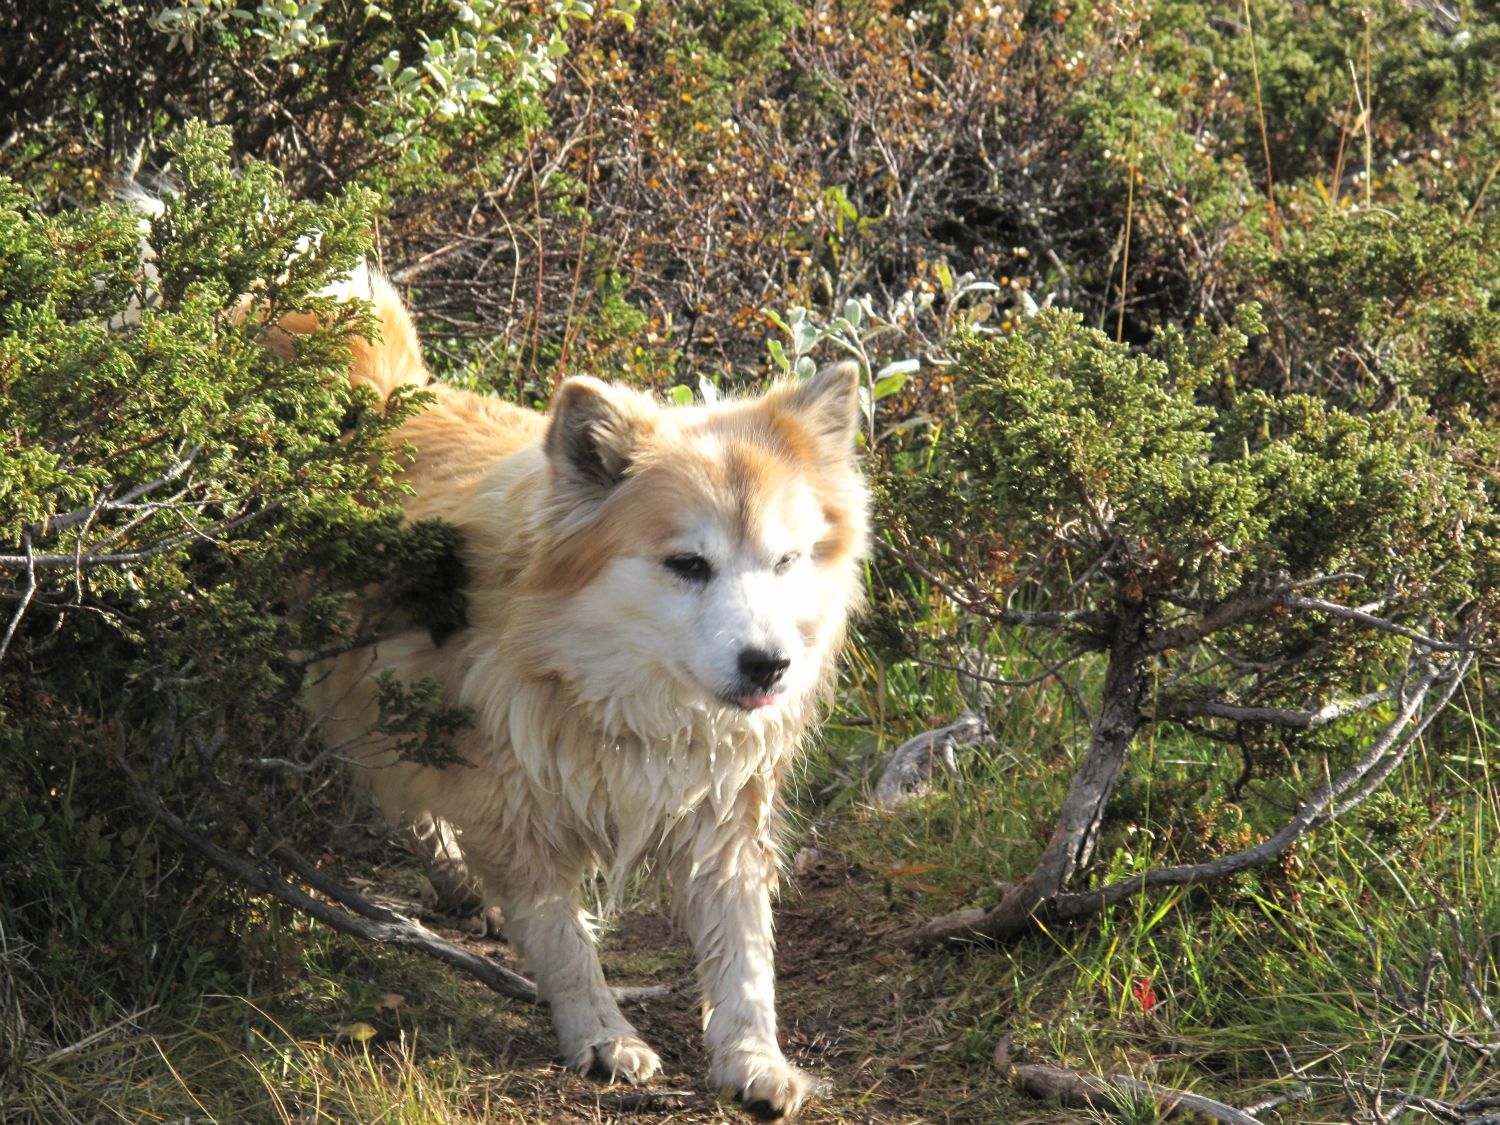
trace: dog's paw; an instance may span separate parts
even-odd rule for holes
[[[458,924],[460,929],[473,936],[482,938],[489,937],[498,939],[503,937],[504,917],[499,907],[486,907],[475,914],[460,918]]]
[[[773,1055],[768,1053],[742,1055],[714,1067],[714,1083],[720,1090],[739,1099],[747,1111],[759,1117],[770,1119],[795,1117],[815,1087],[811,1076],[786,1062],[779,1052]]]
[[[610,1081],[622,1080],[633,1085],[639,1085],[649,1080],[661,1069],[660,1057],[641,1039],[633,1035],[622,1036],[589,1045],[571,1055],[568,1065],[581,1074],[606,1078]]]
[[[503,934],[504,918],[499,906],[484,906],[481,898],[476,895],[456,894],[442,890],[430,877],[419,891],[419,899],[425,909],[448,920],[457,928],[472,936],[501,938]]]

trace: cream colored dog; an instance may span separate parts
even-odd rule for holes
[[[352,378],[385,395],[402,383],[429,386],[437,401],[407,422],[397,437],[416,451],[405,472],[409,519],[440,518],[459,529],[467,574],[468,624],[438,645],[426,629],[410,628],[320,670],[305,700],[330,743],[359,740],[376,717],[372,673],[435,678],[449,703],[472,708],[473,724],[458,736],[458,750],[471,765],[438,770],[400,761],[377,742],[363,771],[389,817],[415,826],[432,862],[475,875],[548,1004],[567,1064],[640,1084],[657,1072],[660,1060],[621,1013],[606,985],[579,892],[586,877],[603,870],[616,885],[651,857],[670,880],[675,911],[697,954],[712,1083],[766,1113],[794,1115],[809,1092],[810,1079],[786,1061],[776,1039],[771,898],[777,878],[777,789],[830,685],[848,614],[860,595],[859,564],[867,545],[867,497],[855,460],[857,370],[844,363],[751,400],[694,408],[662,408],[647,396],[580,376],[561,383],[546,416],[429,380],[411,322],[397,295],[378,277],[361,277],[349,290],[373,300],[383,333],[378,344],[357,343]]]

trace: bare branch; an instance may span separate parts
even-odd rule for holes
[[[1363,582],[1366,576],[1353,572],[1337,572],[1330,574],[1322,574],[1303,579],[1293,580],[1283,571],[1272,583],[1274,588],[1283,592],[1288,592],[1337,583]],[[1168,593],[1163,596],[1165,600],[1180,607],[1197,611],[1205,608],[1205,601],[1179,594]],[[1377,605],[1390,599],[1384,597],[1380,603],[1371,603]]]
[[[1047,844],[1032,871],[1020,883],[1006,888],[998,905],[980,913],[979,933],[993,937],[1029,926],[1034,911],[1060,893],[1075,870],[1088,862],[1097,841],[1103,812],[1115,788],[1135,733],[1146,720],[1139,709],[1145,689],[1145,647],[1148,641],[1146,605],[1122,602],[1121,622],[1115,632],[1101,696],[1101,707],[1091,732],[1088,747],[1074,775]],[[893,935],[897,944],[910,947],[975,936],[973,911],[933,919]]]
[[[1444,641],[1421,632],[1358,609],[1327,601],[1297,596],[1289,596],[1283,599],[1283,604],[1290,608],[1317,612],[1365,625],[1376,630],[1405,637],[1434,652],[1462,652],[1471,651],[1473,646],[1465,643]]]
[[[193,463],[201,449],[198,444],[188,449],[184,457],[159,476],[132,488],[116,499],[102,492],[89,508],[75,510],[46,519],[45,532],[50,536],[78,524],[90,522],[98,511],[125,509],[144,496],[180,477]]]
[[[307,776],[321,772],[330,762],[351,769],[367,769],[372,768],[369,762],[333,752],[323,751],[304,763],[287,758],[274,756],[244,759],[244,765],[248,768],[266,771],[287,772],[302,776]]]
[[[1202,884],[1257,867],[1282,854],[1291,843],[1311,829],[1322,826],[1354,804],[1347,803],[1330,812],[1335,801],[1393,759],[1398,761],[1447,702],[1448,695],[1419,723],[1412,725],[1429,691],[1446,670],[1431,665],[1413,687],[1400,713],[1382,730],[1366,753],[1338,776],[1322,785],[1276,833],[1255,845],[1205,863],[1159,868],[1096,890],[1055,896],[1046,905],[1047,916],[1066,920],[1095,913],[1147,889]],[[1456,684],[1469,665],[1465,662],[1446,671]]]
[[[1114,620],[1113,615],[1103,611],[1079,610],[1045,611],[1020,610],[1008,608],[993,613],[993,618],[1002,624],[1017,626],[1044,628],[1077,627],[1106,634]]]
[[[1464,1102],[1450,1102],[1393,1088],[1377,1087],[1358,1082],[1346,1075],[1309,1075],[1298,1072],[1296,1080],[1312,1085],[1333,1085],[1345,1090],[1353,1089],[1368,1099],[1391,1100],[1395,1103],[1390,1107],[1392,1114],[1404,1108],[1417,1109],[1440,1121],[1461,1125],[1500,1125],[1500,1115],[1488,1114],[1487,1110],[1500,1109],[1500,1096],[1488,1096]]]
[[[0,567],[18,568],[22,566],[46,570],[69,569],[81,565],[85,566],[130,564],[147,561],[186,542],[189,537],[184,536],[170,538],[136,551],[107,554],[91,554],[85,553],[61,555],[0,555]]]
[[[1414,988],[1409,988],[1395,964],[1386,960],[1385,980],[1395,1002],[1394,1010],[1417,1029],[1478,1054],[1486,1064],[1500,1052],[1500,1040],[1488,1041],[1452,1028],[1428,1014],[1435,969],[1447,961],[1441,950],[1434,948],[1429,951],[1418,973]],[[1447,916],[1463,971],[1462,985],[1491,1031],[1500,1031],[1500,1027],[1475,979],[1474,961],[1463,935],[1456,910],[1444,903],[1443,909]],[[1373,950],[1379,947],[1373,935],[1366,930],[1366,937]],[[1441,895],[1436,888],[1430,888],[1441,903]]]
[[[1252,1105],[1245,1108],[1244,1112],[1254,1118],[1259,1122],[1263,1114],[1271,1110],[1293,1102],[1301,1102],[1307,1100],[1310,1094],[1306,1087],[1297,1087],[1290,1091],[1264,1099]]]
[[[26,566],[50,570],[103,565],[120,565],[144,562],[196,540],[215,542],[234,531],[279,509],[281,503],[271,503],[262,508],[223,520],[207,532],[190,524],[190,532],[162,538],[135,551],[99,554],[87,553],[80,550],[64,555],[53,554],[29,556],[25,554],[0,555],[0,567],[18,568]]]
[[[994,608],[989,601],[958,590],[943,578],[927,567],[909,549],[899,549],[883,540],[876,540],[966,611],[1001,624],[1025,627],[1048,628],[1079,628],[1106,636],[1114,623],[1114,615],[1105,611],[1089,610],[1040,611]]]
[[[1283,582],[1266,591],[1236,595],[1209,608],[1196,620],[1155,633],[1148,643],[1148,650],[1153,653],[1186,648],[1225,628],[1258,616],[1277,607],[1320,613],[1355,622],[1376,630],[1409,638],[1431,652],[1460,652],[1470,650],[1473,646],[1465,643],[1445,641],[1358,608],[1300,595],[1296,591],[1316,584],[1353,579],[1357,575],[1337,574],[1294,582]]]
[[[310,895],[306,891],[256,864],[231,853],[171,812],[154,792],[146,788],[122,759],[120,764],[130,778],[136,800],[177,837],[235,879],[280,900],[337,931],[360,938],[413,949],[460,968],[500,994],[531,1003],[538,999],[534,984],[493,961],[438,937],[416,922],[364,900],[350,891],[341,890],[336,900],[353,910],[352,901],[358,899],[365,906],[354,915]]]
[[[33,558],[29,532],[23,532],[23,540],[27,565],[27,584],[0,643],[0,660],[3,660],[21,620],[35,594],[38,585]]]
[[[1210,717],[1240,722],[1261,723],[1307,730],[1324,726],[1395,698],[1395,691],[1388,689],[1365,694],[1353,699],[1331,702],[1313,710],[1296,710],[1280,708],[1232,705],[1215,699],[1184,698],[1159,700],[1156,718],[1169,719],[1181,717]]]
[[[1456,951],[1462,967],[1461,982],[1465,991],[1475,1005],[1480,1014],[1493,1030],[1500,1030],[1500,1023],[1477,982],[1475,960],[1464,938],[1457,911],[1451,906],[1445,905],[1444,909],[1454,941]],[[1500,1044],[1486,1044],[1483,1049],[1492,1054]],[[1496,1104],[1500,1107],[1500,1099],[1496,1099]]]
[[[1338,572],[1332,574],[1318,575],[1305,579],[1290,582],[1285,588],[1292,590],[1308,589],[1315,586],[1346,582],[1361,582],[1365,579],[1364,575],[1353,572]]]
[[[1319,827],[1328,820],[1338,817],[1360,804],[1375,791],[1404,759],[1411,747],[1423,735],[1430,724],[1446,707],[1472,665],[1475,656],[1471,651],[1463,657],[1455,669],[1450,669],[1451,675],[1443,696],[1400,741],[1389,754],[1378,760],[1352,796],[1345,798],[1313,827]]]
[[[468,242],[483,242],[483,240],[460,236],[452,238],[446,245],[421,255],[410,264],[399,270],[392,272],[389,276],[391,281],[398,285],[406,285],[428,270],[449,254],[464,247]]]
[[[985,674],[972,668],[922,657],[915,657],[916,662],[924,666],[958,673],[975,682],[999,687],[1014,688],[1033,686],[1057,675],[1061,670],[1093,650],[1086,646],[1075,648],[1066,655],[1041,671],[1031,676],[1014,679]]]
[[[1267,592],[1237,595],[1216,604],[1204,612],[1197,620],[1154,633],[1147,641],[1147,651],[1153,654],[1190,647],[1216,632],[1262,614],[1280,603],[1285,594],[1282,588]]]

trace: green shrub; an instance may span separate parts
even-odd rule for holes
[[[25,46],[33,71],[5,104],[12,177],[50,197],[64,192],[89,198],[109,189],[120,165],[157,155],[157,148],[186,115],[230,128],[236,152],[274,162],[303,194],[322,195],[357,181],[387,191],[436,191],[475,176],[544,119],[543,97],[566,50],[565,29],[593,8],[567,0],[533,8],[483,0],[452,4],[430,0],[359,4],[285,0],[241,6],[226,1],[121,4],[70,3],[12,5],[0,18],[0,37]]]
[[[251,907],[247,892],[210,874],[201,858],[163,834],[131,794],[141,784],[231,850],[250,845],[236,810],[295,811],[316,751],[294,703],[310,655],[335,649],[375,623],[350,620],[344,596],[397,570],[415,574],[452,547],[441,528],[401,529],[386,436],[410,406],[397,398],[387,408],[349,386],[347,334],[367,331],[364,311],[319,293],[365,254],[373,200],[360,191],[319,205],[291,201],[268,165],[230,169],[227,134],[190,128],[171,145],[180,184],[144,235],[157,279],[142,273],[140,216],[115,204],[50,216],[26,206],[17,187],[0,180],[0,547],[4,617],[0,630],[0,922],[2,967],[21,997],[0,1011],[0,1083],[25,1079],[46,1053],[180,988],[225,987]],[[325,323],[281,359],[261,343],[262,325],[290,312],[316,312]],[[391,711],[435,714],[431,701],[401,692]]]

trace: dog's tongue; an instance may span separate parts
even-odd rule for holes
[[[772,706],[776,703],[776,696],[769,694],[742,695],[738,701],[747,711]]]

